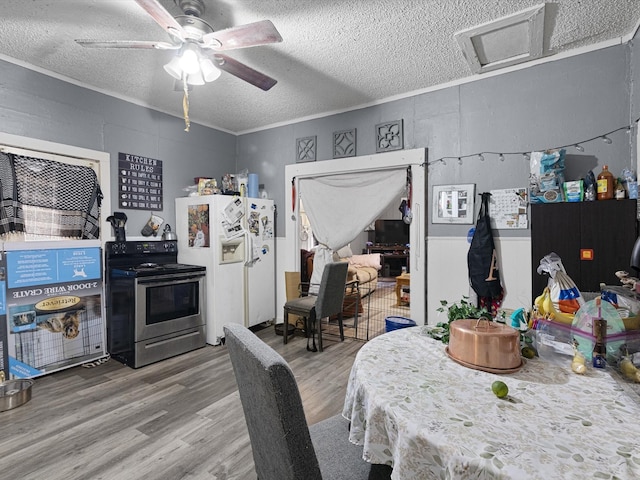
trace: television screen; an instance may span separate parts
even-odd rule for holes
[[[375,220],[375,244],[382,245],[405,245],[409,243],[409,225],[400,220]]]

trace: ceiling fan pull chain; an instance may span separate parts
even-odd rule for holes
[[[183,101],[183,109],[185,125],[185,131],[188,132],[190,131],[189,107],[189,99],[187,79],[186,75],[183,75],[183,88],[184,92]]]

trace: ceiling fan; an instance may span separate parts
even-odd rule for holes
[[[156,0],[135,0],[159,25],[169,33],[171,41],[132,41],[122,40],[100,41],[84,39],[74,40],[80,45],[91,48],[121,48],[171,50],[177,50],[178,54],[163,68],[172,76],[183,82],[185,97],[184,101],[185,121],[189,131],[188,110],[188,85],[201,85],[219,78],[221,70],[237,77],[265,91],[273,87],[278,81],[222,53],[231,50],[281,42],[282,38],[270,20],[266,20],[215,31],[211,25],[200,18],[205,9],[203,0],[173,0],[185,14],[174,17]]]

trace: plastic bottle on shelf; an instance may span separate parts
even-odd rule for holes
[[[593,367],[598,368],[606,368],[606,339],[607,321],[601,318],[593,318],[592,321],[593,334],[595,339],[592,355],[592,359]]]
[[[608,169],[608,165],[603,165],[602,172],[598,175],[597,180],[597,200],[606,200],[614,198],[614,177],[612,173]]]
[[[625,199],[626,197],[626,191],[624,187],[622,179],[618,178],[616,181],[615,192],[615,199],[619,200],[621,199]]]

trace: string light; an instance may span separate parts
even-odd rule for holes
[[[557,150],[570,147],[574,148],[579,152],[584,152],[585,150],[584,144],[600,139],[608,145],[612,144],[613,142],[609,136],[615,133],[623,130],[627,133],[631,133],[633,131],[634,125],[640,121],[638,117],[632,124],[624,126],[603,134],[574,143],[555,147],[547,147],[541,150]],[[454,157],[443,157],[426,162],[429,166],[440,162],[444,165],[446,165],[445,159],[452,159],[457,160],[459,165],[463,164],[463,159],[476,157],[481,161],[485,162],[485,155],[496,155],[502,161],[504,161],[506,155],[522,155],[526,160],[530,160],[530,151],[534,151],[534,149],[524,152],[480,152]]]

